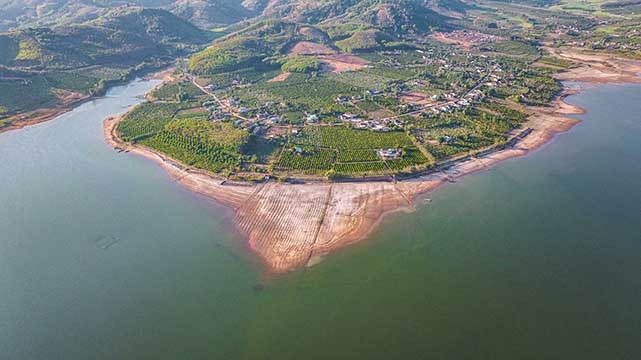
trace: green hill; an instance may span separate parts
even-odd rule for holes
[[[0,34],[0,107],[6,116],[39,108],[55,106],[70,96],[70,92],[88,95],[103,92],[107,86],[124,80],[140,71],[167,65],[178,57],[198,50],[211,39],[211,33],[199,29],[183,19],[165,10],[124,7],[109,10],[98,18],[80,24],[47,28],[31,28]]]
[[[268,2],[258,2],[253,4],[261,14],[257,19],[264,19],[219,39],[207,49],[193,56],[189,63],[189,70],[198,74],[211,74],[237,67],[252,66],[274,57],[283,57],[297,43],[304,40],[323,44],[331,48],[348,52],[369,51],[383,47],[387,44],[401,41],[406,37],[449,28],[448,22],[450,18],[432,9],[428,2],[409,0],[338,0],[318,1],[300,0],[296,1],[284,0],[276,0]],[[438,5],[440,1],[432,0]]]
[[[111,10],[100,18],[76,25],[51,28],[32,28],[4,34],[0,38],[0,51],[4,56],[0,57],[0,63],[10,66],[51,69],[56,68],[65,69],[84,66],[115,64],[122,66],[135,64],[150,58],[175,56],[209,40],[208,35],[186,21],[164,10],[136,8],[121,8]]]
[[[241,20],[259,15],[261,8],[251,9],[245,6],[242,1],[226,0],[122,0],[0,0],[0,31],[28,27],[51,27],[59,25],[67,25],[80,23],[99,18],[113,8],[135,6],[149,8],[157,8],[169,11],[203,28],[210,28],[221,25],[231,24]]]

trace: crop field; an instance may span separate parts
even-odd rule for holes
[[[506,138],[506,134],[526,120],[528,115],[495,101],[484,102],[478,109],[469,109],[465,111],[448,114],[440,114],[437,118],[420,119],[416,122],[416,126],[412,132],[420,141],[425,146],[426,150],[434,156],[436,160],[442,160],[448,157],[503,142]]]
[[[93,66],[87,68],[81,69],[75,72],[81,75],[100,79],[109,80],[118,80],[124,78],[131,70],[127,68],[118,68],[99,66]]]
[[[414,145],[409,137],[403,132],[378,133],[366,130],[354,130],[344,126],[307,126],[296,136],[290,138],[290,144],[283,150],[276,169],[283,171],[291,171],[317,175],[326,173],[331,170],[337,176],[356,176],[390,174],[390,168],[395,172],[411,166],[428,163],[429,161]],[[402,149],[402,155],[400,159],[383,161],[377,154],[377,150],[382,148],[395,148]],[[302,153],[296,153],[295,148],[301,148]]]
[[[288,147],[283,150],[277,165],[278,168],[282,170],[292,170],[308,174],[322,174],[322,172],[330,170],[332,168],[335,158],[335,151],[326,149],[307,147],[302,154],[296,152],[293,147]]]
[[[376,161],[372,162],[359,162],[341,163],[337,163],[333,166],[336,173],[349,175],[350,174],[370,174],[374,175],[390,173],[390,171],[383,161]]]
[[[16,41],[9,36],[0,35],[0,49],[3,49],[3,51],[0,51],[0,64],[8,64],[14,60],[18,52],[18,45]]]
[[[175,113],[180,110],[181,106],[190,103],[143,103],[130,112],[120,124],[118,130],[124,141],[139,142],[169,155],[184,163],[214,172],[228,171],[240,167],[243,158],[241,151],[248,139],[249,135],[246,131],[234,128],[230,123],[214,123],[194,118],[180,119],[172,119]]]
[[[15,60],[35,60],[39,59],[42,54],[40,48],[33,39],[29,38],[19,40],[19,49],[18,53],[15,58]]]
[[[365,70],[368,74],[381,76],[391,80],[408,80],[415,77],[419,75],[421,71],[420,68],[399,68],[383,65],[379,65]]]
[[[528,44],[523,42],[515,41],[505,41],[503,42],[495,43],[487,47],[494,51],[504,54],[515,56],[524,56],[535,57],[540,55],[540,51],[533,45]]]
[[[217,88],[226,88],[232,86],[232,82],[235,81],[243,83],[252,83],[270,80],[281,72],[280,67],[270,67],[258,70],[254,66],[233,71],[209,75],[203,77],[208,83],[212,84]]]
[[[376,103],[372,101],[362,101],[357,104],[357,107],[362,110],[366,112],[371,112],[376,111],[381,109],[381,106],[380,106]]]
[[[125,116],[118,126],[119,133],[123,140],[135,142],[140,139],[154,135],[164,127],[172,118],[177,111],[181,109],[181,105],[177,103],[143,103],[135,108]]]
[[[379,75],[367,70],[356,71],[335,73],[330,73],[326,76],[332,80],[346,84],[357,84],[362,87],[369,89],[382,89],[391,83],[394,79]]]
[[[392,148],[409,147],[413,146],[411,139],[403,132],[399,132],[379,133],[366,130],[354,130],[344,126],[320,126],[314,127],[310,126],[305,128],[301,134],[291,140],[294,144],[309,145],[337,149],[371,149]]]
[[[403,150],[403,156],[399,159],[390,159],[385,161],[388,167],[393,171],[399,171],[407,168],[413,166],[425,164],[429,161],[421,151],[414,148]]]
[[[337,96],[361,95],[365,89],[359,87],[355,85],[350,85],[341,83],[322,76],[318,76],[314,77],[302,74],[292,74],[284,81],[280,82],[262,83],[246,88],[235,89],[230,91],[230,95],[237,97],[250,104],[270,101],[275,102],[283,102],[306,111],[333,112],[344,107],[336,104],[335,100]]]
[[[207,120],[210,114],[210,112],[204,109],[200,108],[192,108],[194,109],[182,110],[178,111],[174,117],[174,119],[192,119]]]
[[[214,172],[218,172],[239,167],[241,163],[241,159],[240,155],[228,152],[221,147],[205,143],[199,139],[180,134],[170,130],[162,130],[157,135],[142,140],[141,143],[167,154],[176,159],[186,164]]]
[[[337,161],[342,163],[349,162],[377,161],[380,159],[375,150],[358,150],[342,149],[338,150]]]

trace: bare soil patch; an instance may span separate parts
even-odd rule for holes
[[[291,74],[290,72],[284,72],[280,74],[269,80],[267,81],[270,82],[281,82],[287,80]]]
[[[327,55],[319,56],[318,58],[321,62],[325,71],[340,73],[340,72],[353,71],[359,70],[364,68],[368,65],[368,61],[364,59],[357,56],[344,54],[336,54],[332,55]]]
[[[329,55],[334,54],[337,52],[322,44],[317,43],[308,41],[300,41],[289,51],[289,55]]]
[[[501,37],[482,33],[481,32],[464,30],[458,30],[450,32],[437,32],[432,34],[431,37],[436,40],[443,43],[457,45],[463,48],[469,48],[473,46],[477,46],[503,40]]]

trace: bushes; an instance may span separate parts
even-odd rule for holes
[[[125,116],[118,126],[118,131],[121,138],[125,141],[136,141],[146,137],[153,136],[159,131],[170,121],[172,117],[181,107],[176,103],[162,103],[158,104],[150,103],[143,103],[135,108]]]
[[[301,153],[297,152],[294,147],[290,147],[284,149],[277,164],[278,168],[284,170],[293,170],[308,174],[319,174],[331,169],[334,161],[335,152],[333,150],[323,149],[312,147],[305,147]]]
[[[413,144],[408,136],[403,132],[378,133],[367,130],[354,130],[344,126],[336,126],[332,127],[328,126],[311,126],[305,128],[300,137],[292,139],[294,143],[339,149],[371,149],[409,147],[413,146]]]
[[[165,131],[177,134],[193,140],[207,146],[219,147],[231,152],[240,152],[246,143],[249,137],[247,131],[233,127],[231,123],[213,122],[189,119],[171,121],[164,128]]]
[[[188,64],[188,70],[193,73],[198,74],[212,74],[237,69],[244,66],[250,66],[260,62],[264,55],[256,41],[252,39],[243,39],[231,40],[215,44],[200,52],[191,57]]]
[[[202,91],[197,87],[190,82],[179,82],[175,83],[169,83],[164,85],[159,88],[155,89],[151,94],[155,99],[169,101],[183,101],[189,99],[193,99],[200,96],[204,95]]]
[[[287,72],[305,73],[309,73],[320,70],[321,64],[316,58],[308,56],[294,56],[286,59],[286,60],[281,67],[282,71]]]
[[[78,74],[74,72],[59,72],[55,73],[51,73],[46,76],[47,79],[53,87],[61,89],[85,93],[90,93],[92,89],[96,88],[99,82],[98,78]]]
[[[336,46],[342,50],[348,52],[362,51],[369,50],[374,50],[380,46],[379,40],[382,35],[379,31],[372,29],[368,30],[358,31],[348,38],[335,42]]]

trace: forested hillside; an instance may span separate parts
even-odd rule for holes
[[[211,39],[210,33],[200,29],[183,19],[165,10],[134,7],[123,7],[109,10],[101,17],[78,24],[65,26],[29,28],[0,34],[0,128],[14,121],[12,115],[45,107],[49,108],[71,103],[89,95],[103,92],[109,84],[120,82],[143,70],[157,68],[170,64],[178,57],[199,49]]]

